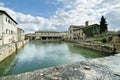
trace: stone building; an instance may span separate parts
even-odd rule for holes
[[[17,28],[17,35],[18,41],[24,40],[25,38],[25,34],[23,29]]]
[[[76,37],[73,35],[77,35],[74,33],[78,33],[75,31],[77,30],[83,27],[84,26],[79,26],[71,25],[68,29],[68,39],[70,40],[74,40],[75,38]]]
[[[60,33],[62,36],[62,40],[67,40],[68,37],[67,32],[67,31],[63,32],[60,32]]]
[[[89,27],[84,27],[83,30],[86,36],[87,37],[91,37],[97,34],[100,34],[100,25],[96,24],[92,24],[92,25],[87,26]]]
[[[17,28],[16,25],[17,27],[17,22],[10,16],[4,11],[2,10],[0,10],[0,35],[1,45],[6,44],[17,41]]]
[[[60,32],[52,31],[36,31],[35,33],[29,34],[26,35],[26,39],[35,40],[49,41],[57,40],[61,40],[62,38],[62,34]]]
[[[85,26],[79,26],[71,25],[68,30],[68,39],[71,40],[83,40],[87,37],[90,37],[96,35],[94,34],[99,34],[100,26],[98,24],[88,25],[88,20],[86,23],[85,21]]]
[[[74,36],[74,40],[84,40],[86,38],[86,34],[84,32],[83,28],[79,28],[79,29],[72,30],[74,31],[73,36]]]

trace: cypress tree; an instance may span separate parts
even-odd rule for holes
[[[100,26],[100,34],[105,33],[106,33],[108,28],[107,25],[106,18],[105,20],[104,16],[101,17]]]

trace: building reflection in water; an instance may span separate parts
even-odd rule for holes
[[[16,53],[13,53],[12,55],[7,58],[2,62],[0,64],[0,76],[6,75],[9,74],[10,70],[13,68],[17,61]]]

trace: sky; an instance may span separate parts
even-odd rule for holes
[[[85,21],[89,21],[89,25],[97,23],[98,24],[99,24],[101,16],[103,15],[105,17],[108,24],[108,29],[117,31],[120,30],[120,0],[0,0],[0,10],[5,10],[11,17],[17,21],[18,25],[17,27],[21,28],[21,29],[25,30],[26,33],[29,33],[34,32],[40,30],[46,30],[63,31],[67,31],[69,26],[72,25],[84,25],[85,23]]]

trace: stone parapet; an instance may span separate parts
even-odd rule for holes
[[[6,58],[16,51],[16,48],[15,43],[10,43],[12,44],[5,45],[0,47],[0,62],[4,60]]]
[[[105,44],[98,44],[92,43],[82,42],[77,43],[79,44],[75,44],[78,46],[91,49],[103,52],[112,54],[115,53],[117,52],[115,51],[114,50],[114,46],[113,45]]]
[[[0,47],[0,62],[1,62],[15,52],[17,52],[15,51],[25,45],[28,41],[26,39],[25,41],[21,41],[13,43],[8,44],[1,46]]]
[[[110,69],[112,69],[111,67],[115,68],[120,66],[120,64],[117,65],[119,66],[115,66],[116,63],[111,63],[111,65],[114,65],[110,67],[106,66],[110,63],[112,59],[112,62],[114,62],[113,58],[115,58],[120,59],[118,58],[120,55],[115,55],[117,56],[112,56],[104,58],[89,60],[78,62],[70,64],[63,65],[54,67],[46,68],[41,70],[37,70],[33,72],[29,72],[23,73],[17,75],[13,75],[0,77],[0,80],[119,80],[120,78],[120,73],[115,71],[120,71],[120,70],[113,71]],[[120,68],[118,68],[116,69],[120,69]],[[104,60],[106,61],[103,61]]]

